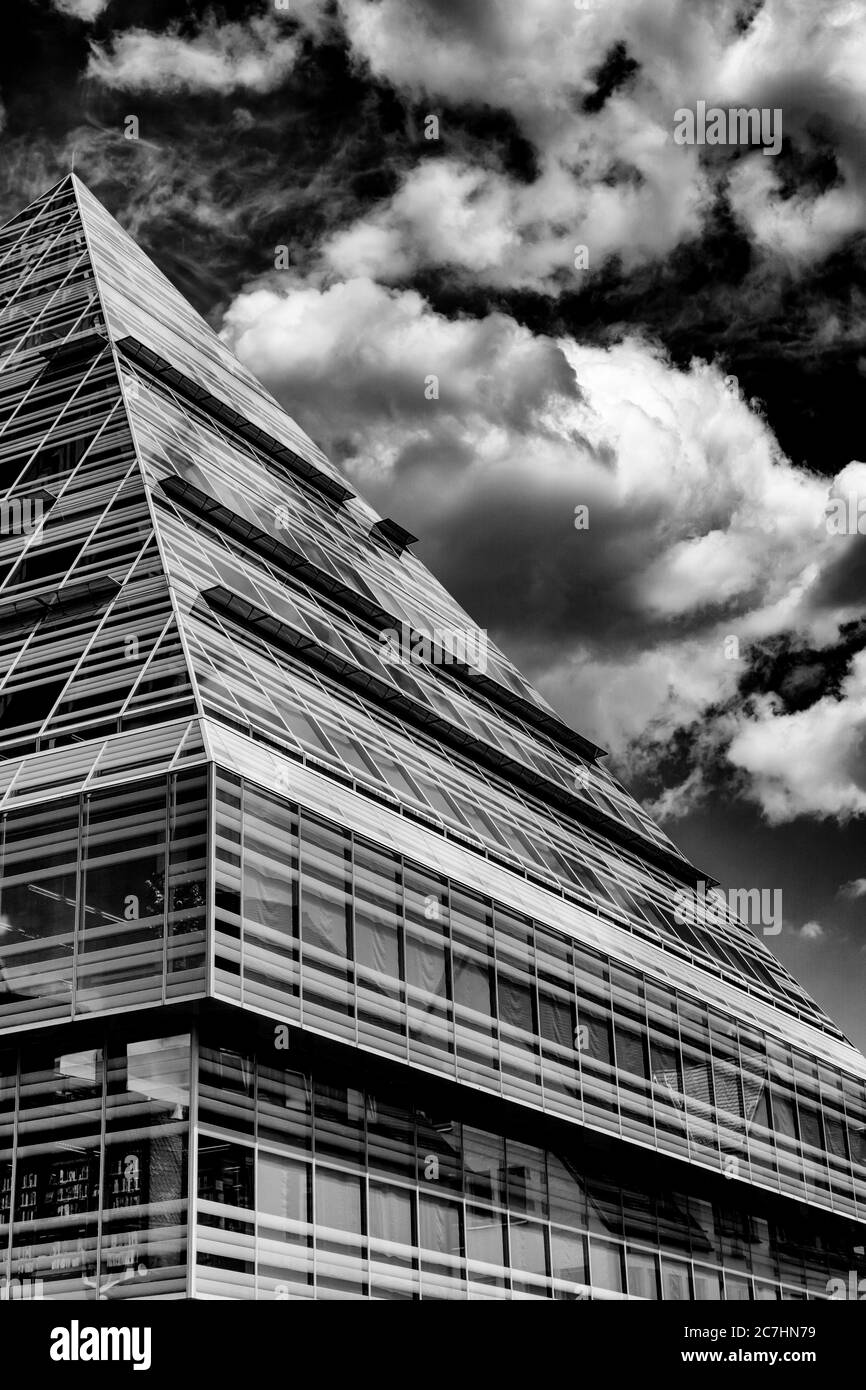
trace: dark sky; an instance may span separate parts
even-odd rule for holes
[[[866,3],[741,0],[585,0],[298,0],[214,5],[159,0],[5,0],[0,85],[4,113],[0,213],[5,218],[67,171],[74,155],[76,171],[376,506],[423,538],[418,552],[574,725],[609,749],[613,764],[690,856],[727,886],[782,889],[786,925],[770,944],[861,1047],[866,1047],[863,816],[866,811],[866,546],[856,530],[857,502],[866,492],[862,414],[866,291]],[[677,111],[698,103],[781,111],[783,142],[776,156],[749,145],[686,146],[672,140]],[[831,498],[847,499],[855,533],[837,535],[825,516]],[[575,529],[575,506],[589,506],[589,529]]]

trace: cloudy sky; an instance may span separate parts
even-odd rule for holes
[[[866,1047],[866,543],[856,532],[858,498],[866,526],[866,445],[860,408],[866,362],[866,0],[304,0],[257,0],[213,6],[192,0],[5,0],[0,73],[0,215],[8,216],[74,166],[77,172],[371,501],[423,539],[417,551],[573,725],[610,750],[612,762],[688,855],[727,886],[782,889],[786,925],[770,944],[861,1047]],[[674,113],[699,102],[782,111],[783,146],[776,157],[750,146],[677,144]]]

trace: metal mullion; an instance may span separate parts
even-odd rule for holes
[[[187,1298],[195,1298],[195,1264],[197,1216],[198,1156],[199,1121],[198,1109],[199,1091],[199,1019],[194,1019],[190,1028],[189,1116],[188,1120],[187,1197]]]
[[[453,1074],[455,1081],[458,1080],[458,1027],[455,988],[453,913],[451,899],[452,881],[450,873],[445,876],[446,919],[448,932],[446,958],[447,985],[448,995],[445,1002],[450,1008],[450,1015],[453,1043]]]
[[[490,915],[489,922],[490,939],[492,946],[493,976],[493,994],[495,1049],[498,1079],[498,1092],[503,1095],[503,1068],[502,1041],[500,1027],[499,988],[499,967],[497,947],[497,934],[495,922],[495,903],[491,897],[489,904]]]
[[[78,797],[79,807],[78,843],[76,875],[76,910],[73,931],[72,973],[71,980],[71,1019],[75,1018],[76,1012],[78,977],[79,948],[82,943],[85,909],[84,894],[86,889],[85,874],[85,829],[87,822],[91,793],[81,790]]]
[[[10,1172],[9,1232],[7,1238],[6,1263],[6,1285],[7,1299],[11,1294],[11,1263],[12,1257],[14,1220],[17,1208],[16,1194],[18,1159],[18,1141],[20,1098],[21,1050],[20,1042],[15,1047],[15,1081],[13,1098],[12,1127],[12,1158]],[[3,831],[4,853],[5,851],[5,822]]]
[[[349,948],[347,965],[350,961],[352,992],[352,1004],[354,1016],[354,1038],[356,1047],[360,1045],[359,1028],[358,985],[355,954],[356,938],[355,910],[356,896],[356,867],[355,863],[356,839],[355,831],[341,826],[341,832],[348,835],[350,851],[349,898],[351,915],[349,928],[350,936],[348,944]],[[365,1109],[365,1144],[366,1142],[366,1107]]]
[[[310,1097],[310,1198],[309,1207],[312,1229],[312,1278],[313,1300],[315,1301],[318,1290],[318,1232],[317,1209],[317,1175],[318,1169],[316,1111],[316,1091],[313,1070],[311,1069],[309,1075]]]
[[[100,1287],[103,1222],[103,1205],[105,1193],[105,1169],[107,1141],[108,1035],[108,1030],[102,1034],[102,1047],[100,1048],[102,1060],[102,1087],[98,1176],[97,1234],[95,1276],[95,1293],[98,1300]]]
[[[164,1006],[168,1002],[167,989],[169,909],[171,882],[171,835],[174,783],[171,773],[167,771],[165,775],[166,794],[164,824],[164,878],[162,938],[162,966],[161,999]]]
[[[205,994],[212,998],[215,993],[215,958],[216,936],[215,909],[217,811],[216,780],[217,768],[211,751],[208,747],[206,804],[207,808],[206,856],[207,861],[205,939]],[[241,787],[241,837],[243,841],[243,781]],[[241,895],[244,886],[241,881]]]

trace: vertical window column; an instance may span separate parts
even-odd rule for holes
[[[215,913],[213,952],[214,985],[218,995],[239,1001],[241,996],[241,923],[242,853],[242,784],[240,779],[216,769],[214,836],[215,840],[214,891]]]
[[[304,812],[301,819],[300,858],[301,943],[303,970],[303,1019],[309,1026],[355,1041],[354,969],[352,963],[352,870],[351,837],[347,833]]]
[[[542,1081],[546,1109],[582,1121],[580,1071],[572,944],[537,924],[535,930],[536,958],[538,977],[538,1016],[541,1050]]]
[[[497,987],[503,1091],[519,1099],[537,1103],[540,1081],[540,1059],[537,993],[533,926],[531,921],[497,908],[495,912],[495,926],[497,965]]]
[[[0,880],[0,1018],[6,1027],[40,1021],[48,1022],[71,1016],[74,929],[78,890],[79,804],[78,799],[12,811],[4,817],[2,873]]]
[[[496,1018],[495,961],[492,910],[489,903],[476,895],[452,888],[451,897],[455,1010],[458,1072],[459,1078],[495,1088],[499,1066],[498,1032]]]
[[[30,1296],[62,1299],[92,1297],[96,1284],[103,1085],[103,1056],[101,1048],[86,1048],[60,1055],[46,1047],[28,1049],[21,1073],[11,1275],[22,1286],[34,1289]]]
[[[402,1058],[406,1056],[406,1009],[403,967],[404,962],[402,865],[398,856],[356,839],[354,847],[354,938],[356,970],[359,1042]]]
[[[100,1247],[100,1295],[115,1297],[154,1297],[186,1294],[187,1186],[190,1078],[190,1038],[187,1034],[139,1041],[111,1042],[107,1065],[106,1131],[103,1183],[103,1220]]]
[[[169,780],[169,867],[167,901],[166,984],[167,998],[176,997],[202,991],[205,983],[205,954],[207,903],[207,774],[199,771],[175,774]]]
[[[405,966],[406,970],[410,1061],[454,1075],[454,1029],[451,978],[449,887],[447,881],[407,864],[404,871],[405,928]]]
[[[245,1002],[295,1022],[300,1021],[298,819],[297,810],[275,797],[246,785],[243,798],[243,985]]]
[[[87,797],[85,804],[84,871],[76,969],[76,1013],[161,1001],[163,994],[163,964],[166,898],[166,782],[126,784]]]
[[[652,1098],[649,1076],[649,1064],[643,982],[635,973],[615,967],[611,972],[616,1060],[622,1131],[628,1137],[653,1141],[655,1137]]]
[[[17,1076],[17,1058],[14,1050],[0,1051],[0,1297],[7,1298],[14,1296],[9,1284],[9,1244],[11,1232],[14,1170],[14,1142]],[[21,1296],[19,1288],[16,1296]]]

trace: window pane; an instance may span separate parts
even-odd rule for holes
[[[339,1173],[326,1169],[316,1168],[316,1225],[359,1235],[362,1233],[362,1205],[361,1178]]]
[[[504,1181],[505,1159],[505,1144],[501,1136],[464,1127],[464,1158],[466,1178],[466,1192],[474,1196],[502,1205],[505,1200]]]
[[[258,1208],[261,1213],[291,1221],[303,1223],[309,1221],[309,1170],[306,1164],[262,1152],[259,1157],[258,1174]]]
[[[587,1284],[586,1246],[584,1237],[559,1231],[554,1228],[551,1235],[552,1270],[554,1278],[568,1281],[579,1284]]]
[[[670,1301],[686,1301],[691,1299],[690,1274],[688,1266],[671,1261],[662,1259],[662,1273],[663,1295],[664,1299]]]
[[[659,1296],[657,1266],[656,1257],[652,1255],[630,1249],[627,1256],[628,1288],[630,1294],[644,1299],[657,1300]]]
[[[419,1243],[422,1249],[456,1257],[462,1256],[462,1245],[460,1237],[460,1221],[459,1208],[454,1204],[432,1198],[422,1194],[419,1200]]]
[[[248,921],[262,925],[274,934],[292,936],[296,935],[297,897],[298,820],[295,811],[277,798],[268,796],[249,787],[244,787],[244,804],[243,914]]]
[[[236,1143],[214,1139],[208,1136],[201,1136],[199,1142],[198,1167],[198,1194],[200,1200],[245,1209],[254,1209],[253,1155],[252,1150]]]
[[[592,1285],[601,1289],[616,1292],[623,1292],[622,1251],[620,1247],[606,1244],[593,1240],[590,1253]]]
[[[396,980],[400,978],[400,932],[402,917],[401,865],[397,857],[361,844],[355,845],[355,960],[375,975],[382,975]]]
[[[470,1261],[500,1268],[504,1267],[505,1262],[504,1223],[503,1217],[495,1213],[478,1208],[467,1207],[467,1256]],[[478,1270],[472,1277],[478,1278]]]
[[[528,1272],[543,1277],[547,1275],[547,1266],[544,1228],[538,1225],[512,1218],[510,1225],[510,1240],[511,1264],[515,1269]]]
[[[349,956],[351,894],[350,837],[345,833],[305,816],[302,822],[301,846],[302,906],[302,934],[305,945],[342,957]]]
[[[406,1247],[411,1247],[413,1243],[412,1220],[413,1197],[407,1190],[371,1183],[369,1196],[370,1206],[370,1235],[375,1238]]]

